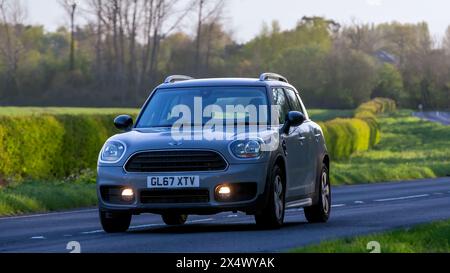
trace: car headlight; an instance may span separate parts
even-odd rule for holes
[[[234,155],[239,158],[257,158],[261,156],[261,142],[257,140],[238,140],[240,141],[235,141],[231,146],[231,150]]]
[[[100,158],[102,162],[112,163],[116,163],[121,160],[121,159],[125,153],[126,149],[126,147],[124,143],[116,141],[111,141],[106,143],[101,153],[101,157]]]

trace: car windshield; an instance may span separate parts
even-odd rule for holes
[[[266,122],[268,119],[268,102],[265,87],[202,87],[200,88],[185,88],[163,89],[157,90],[143,111],[141,116],[136,126],[138,128],[167,127],[171,127],[182,118],[187,119],[194,125],[204,125],[209,122],[228,124],[232,123],[236,124],[257,125],[262,121]]]

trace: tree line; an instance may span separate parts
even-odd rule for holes
[[[388,97],[396,100],[400,106],[414,108],[421,104],[427,109],[450,109],[450,27],[441,41],[433,38],[426,23],[408,24],[395,22],[380,24],[366,24],[355,22],[347,26],[323,17],[301,17],[294,29],[282,30],[276,21],[263,25],[260,33],[247,43],[237,43],[226,24],[225,0],[82,0],[78,1],[60,0],[61,7],[66,9],[70,27],[62,26],[54,32],[46,32],[42,26],[26,24],[26,9],[20,0],[0,0],[0,105],[73,106],[121,106],[135,107],[140,106],[154,87],[170,74],[184,74],[196,77],[254,77],[265,71],[272,71],[284,74],[302,93],[308,107],[353,108],[373,97]],[[86,21],[76,25],[77,19]]]

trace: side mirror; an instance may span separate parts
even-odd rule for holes
[[[300,112],[296,111],[292,111],[287,114],[287,115],[284,127],[282,129],[284,133],[288,134],[291,127],[296,127],[302,125],[306,120],[306,118],[304,114]]]
[[[116,117],[114,121],[114,124],[117,129],[124,131],[130,131],[134,123],[132,117],[128,115],[121,115],[117,117]]]

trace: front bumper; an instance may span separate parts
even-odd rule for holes
[[[160,214],[169,212],[173,212],[185,214],[213,214],[225,211],[242,211],[248,213],[255,213],[263,208],[266,202],[266,196],[267,164],[263,163],[248,164],[230,164],[226,171],[212,172],[198,172],[168,173],[126,173],[122,167],[98,167],[97,190],[99,201],[99,206],[101,210],[115,211],[127,211],[134,214],[147,213],[156,213]],[[141,192],[150,190],[147,187],[147,180],[148,176],[191,176],[195,175],[200,177],[200,189],[209,191],[209,202],[195,203],[143,203],[141,200]],[[254,198],[240,202],[220,202],[216,200],[215,192],[217,186],[224,184],[232,185],[241,183],[256,183],[256,193]],[[119,204],[109,202],[102,197],[101,187],[123,187],[132,188],[135,193],[135,199],[132,203],[126,204]]]

